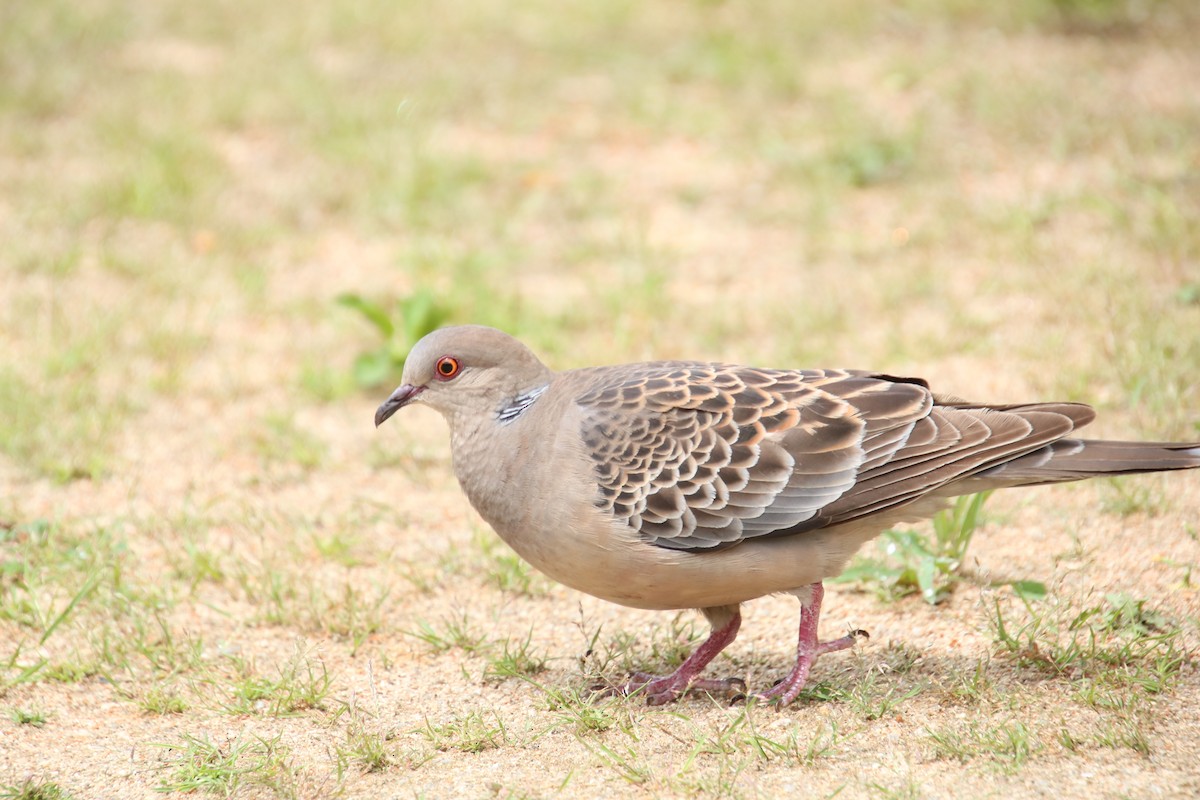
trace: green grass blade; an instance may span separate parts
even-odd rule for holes
[[[44,644],[54,632],[61,623],[65,620],[81,601],[95,589],[99,581],[99,575],[93,574],[85,583],[83,587],[78,591],[63,610],[57,616],[47,628],[39,640],[39,645]]]

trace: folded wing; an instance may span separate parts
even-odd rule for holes
[[[608,369],[577,401],[583,410],[582,442],[592,458],[597,485],[596,505],[623,520],[657,546],[697,551],[728,547],[752,537],[791,535],[868,516],[940,491],[967,477],[1032,452],[1063,437],[1093,417],[1089,407],[1065,403],[1018,406],[986,407],[934,396],[923,381],[847,370],[769,370],[714,364],[679,362]]]

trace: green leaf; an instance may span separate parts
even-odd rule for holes
[[[402,323],[407,343],[409,347],[425,335],[441,326],[449,317],[449,311],[439,304],[430,290],[423,287],[401,302]]]
[[[917,563],[916,575],[917,583],[921,591],[923,599],[930,604],[935,604],[939,598],[939,593],[935,583],[936,571],[936,561],[932,558],[924,558]]]
[[[1039,600],[1044,598],[1048,592],[1046,585],[1044,583],[1036,581],[1023,580],[1021,581],[1014,581],[1008,584],[1019,597],[1026,600]]]
[[[93,574],[85,583],[83,587],[74,595],[64,608],[47,627],[38,642],[39,646],[44,644],[81,601],[95,589],[99,582],[99,574]]]
[[[336,298],[337,303],[358,312],[368,321],[381,332],[385,338],[391,338],[395,331],[394,326],[384,309],[378,305],[367,300],[361,296],[353,293],[343,293]]]
[[[387,380],[392,371],[393,362],[387,350],[382,349],[361,354],[355,359],[353,367],[353,374],[355,382],[362,388],[373,388],[383,385]]]
[[[870,559],[862,558],[837,576],[828,580],[828,582],[839,583],[847,583],[868,580],[893,583],[906,571],[901,568],[889,567],[881,562]]]

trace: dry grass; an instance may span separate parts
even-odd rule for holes
[[[355,385],[355,358],[380,349],[379,333],[336,299],[351,292],[397,314],[425,292],[451,320],[493,323],[528,339],[555,367],[687,355],[783,366],[861,366],[924,375],[945,391],[992,400],[1079,399],[1099,406],[1101,435],[1200,439],[1200,64],[1191,3],[1076,0],[796,3],[471,3],[452,5],[119,2],[47,0],[0,9],[0,707],[0,797],[151,797],[192,790],[241,797],[497,796],[909,797],[1186,796],[1200,791],[1197,671],[1200,478],[1186,474],[995,495],[965,561],[970,578],[938,605],[831,587],[825,629],[870,628],[870,645],[822,660],[805,700],[783,713],[691,699],[665,710],[587,696],[594,680],[671,664],[703,630],[696,619],[618,609],[553,585],[512,558],[471,512],[451,478],[444,426],[421,410],[376,434],[370,420],[382,393]],[[794,601],[772,598],[750,605],[743,637],[714,668],[763,686],[788,668],[796,616]],[[1021,601],[1004,583],[1045,582],[1047,598]]]

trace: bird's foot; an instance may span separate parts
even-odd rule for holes
[[[746,683],[742,678],[732,677],[718,679],[702,678],[686,674],[681,669],[669,675],[661,676],[639,672],[633,673],[627,682],[613,689],[611,693],[625,696],[640,694],[645,696],[648,705],[662,705],[672,702],[689,693],[701,692],[731,696],[742,695],[746,692]]]
[[[864,630],[855,630],[835,640],[824,642],[816,642],[814,647],[800,650],[796,663],[789,675],[771,688],[754,696],[757,701],[774,703],[779,710],[795,700],[806,684],[810,670],[817,657],[826,653],[848,649],[854,646],[859,638],[869,638],[869,634]]]
[[[709,679],[699,678],[700,674],[713,658],[735,639],[741,620],[737,607],[711,609],[714,613],[719,611],[723,623],[713,629],[708,638],[670,675],[662,676],[638,672],[633,674],[626,683],[615,686],[594,688],[604,694],[627,696],[638,694],[645,695],[648,705],[662,705],[676,700],[690,692],[702,692],[745,695],[746,683],[740,678]]]

